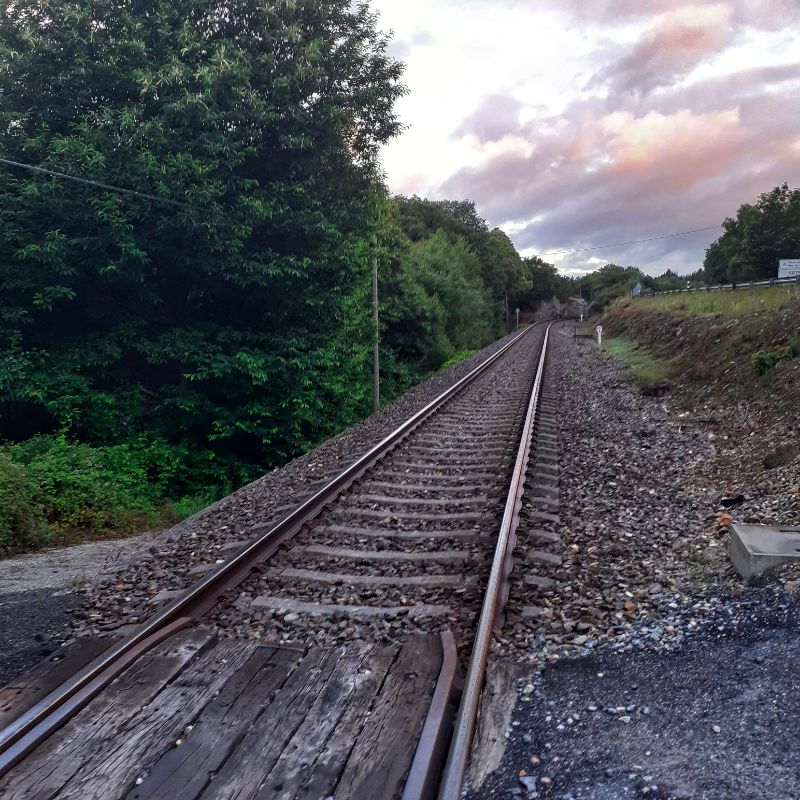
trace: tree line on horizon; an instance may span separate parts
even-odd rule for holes
[[[800,258],[800,188],[791,188],[785,183],[759,195],[755,203],[747,203],[740,206],[734,218],[726,218],[722,225],[723,233],[706,250],[702,267],[692,273],[681,275],[669,269],[659,276],[646,275],[637,267],[608,264],[581,277],[579,294],[600,311],[617,298],[629,294],[638,282],[644,292],[661,292],[689,287],[702,288],[706,286],[766,280],[778,277],[778,260]]]

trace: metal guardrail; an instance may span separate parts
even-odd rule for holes
[[[641,294],[633,296],[633,299],[648,297],[678,294],[699,293],[725,290],[734,291],[740,289],[762,287],[767,288],[775,286],[787,285],[795,285],[800,286],[800,276],[785,278],[778,278],[762,281],[754,281],[741,283],[721,284],[703,287],[697,287],[668,290],[657,292],[642,292]]]

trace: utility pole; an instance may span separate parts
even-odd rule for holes
[[[373,303],[374,339],[373,362],[373,411],[376,412],[380,409],[380,375],[379,348],[380,344],[378,294],[377,249],[377,235],[373,232],[371,242],[371,256]]]

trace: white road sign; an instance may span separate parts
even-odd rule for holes
[[[800,259],[783,259],[779,261],[779,271],[778,278],[784,278],[800,276]]]

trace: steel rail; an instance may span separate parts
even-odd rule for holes
[[[449,753],[440,787],[439,800],[460,800],[474,733],[493,633],[496,629],[506,597],[505,589],[511,566],[511,554],[515,541],[515,534],[519,521],[525,479],[543,380],[551,322],[546,331],[518,451],[483,604],[465,681],[464,689],[456,721]]]
[[[535,327],[536,323],[521,332],[478,366],[412,416],[317,492],[242,549],[236,556],[207,575],[134,631],[99,656],[0,731],[0,777],[99,693],[131,662],[127,655],[133,651],[139,655],[162,638],[161,634],[168,626],[170,634],[196,620],[214,606],[225,592],[241,583],[257,564],[270,557],[284,541],[294,535],[415,429],[494,364]]]

